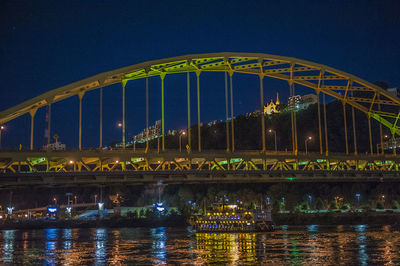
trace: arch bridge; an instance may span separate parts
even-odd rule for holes
[[[226,52],[220,53],[187,55],[145,62],[99,74],[47,92],[8,109],[0,112],[0,126],[27,113],[30,117],[30,151],[0,151],[0,165],[1,179],[11,178],[11,183],[24,182],[19,176],[40,173],[43,177],[41,182],[46,182],[44,176],[72,172],[100,173],[107,172],[153,172],[185,172],[198,174],[208,171],[212,173],[228,171],[233,172],[249,171],[254,174],[290,171],[313,172],[377,172],[391,175],[399,170],[399,161],[394,142],[393,155],[384,154],[378,150],[374,153],[371,125],[371,118],[379,123],[380,130],[379,143],[383,147],[382,127],[389,128],[394,141],[400,133],[400,99],[377,86],[354,75],[320,64],[295,58],[267,54],[251,53],[235,53]],[[295,109],[290,110],[292,151],[286,153],[279,151],[272,152],[266,150],[266,132],[264,115],[260,115],[261,131],[261,149],[257,151],[237,151],[235,142],[234,98],[233,91],[235,73],[255,75],[259,80],[259,94],[261,111],[264,106],[264,77],[287,81],[291,97],[295,95],[295,86],[307,87],[314,90],[317,96],[319,154],[302,154],[298,148],[297,122]],[[152,77],[159,77],[161,81],[161,114],[161,147],[158,153],[149,150],[149,138],[146,138],[146,150],[133,150],[127,148],[125,128],[125,88],[127,83],[133,80],[146,79],[146,128],[149,128],[149,97],[148,80]],[[34,130],[36,112],[39,108],[47,107],[49,111],[48,132],[51,132],[51,108],[55,103],[76,96],[79,100],[79,114],[78,149],[74,151],[53,151],[41,152],[35,151]],[[200,81],[202,72],[221,72],[225,77],[225,101],[226,147],[225,151],[202,150],[201,123]],[[187,131],[188,149],[183,152],[165,150],[165,113],[164,82],[168,81],[168,76],[187,72]],[[122,123],[121,150],[115,151],[103,150],[103,139],[102,92],[103,88],[120,82],[122,91],[122,101],[120,107],[122,111]],[[99,150],[82,150],[82,100],[86,92],[100,89],[99,130]],[[345,154],[329,154],[325,94],[342,102],[343,112],[343,123],[345,134]],[[354,112],[355,108],[365,114],[368,121],[368,130],[370,154],[362,156],[358,154]],[[197,147],[192,147],[192,124],[190,94],[191,90],[190,73],[196,74],[197,122]],[[349,150],[346,108],[352,109],[354,151]]]

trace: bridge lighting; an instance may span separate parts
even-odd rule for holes
[[[71,160],[70,159],[69,164],[73,164],[75,162]]]
[[[118,164],[119,162],[117,159],[116,163]]]
[[[310,136],[306,138],[305,143],[305,153],[308,154],[308,141],[311,141],[312,139],[312,137]]]
[[[277,138],[276,131],[272,129],[267,130],[269,131],[267,132],[275,134],[274,135],[275,150],[276,153],[277,151]]]
[[[5,129],[5,126],[1,125],[0,128],[0,149],[2,147],[1,138],[2,131]]]
[[[97,206],[98,204],[98,209],[99,211],[103,211],[104,209],[104,202],[98,202]]]
[[[179,149],[180,153],[182,150],[181,146],[182,148],[182,142],[181,144],[182,140],[182,136],[186,135],[186,132],[185,131],[181,131],[181,134],[179,134]]]
[[[6,207],[8,215],[12,215],[14,208],[13,206],[8,206]]]
[[[71,206],[67,206],[65,210],[66,213],[70,214],[72,211],[72,207]]]

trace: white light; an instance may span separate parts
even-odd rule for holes
[[[98,209],[102,211],[103,209],[104,211],[104,202],[98,202]]]
[[[53,213],[57,212],[58,209],[56,208],[50,207],[46,210],[48,210],[48,212]]]
[[[73,164],[73,161],[71,160],[68,162],[71,164]]]

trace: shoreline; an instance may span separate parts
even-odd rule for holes
[[[174,217],[148,218],[135,219],[122,217],[117,217],[109,219],[93,220],[16,220],[5,220],[0,226],[0,230],[17,229],[35,229],[58,228],[95,228],[106,227],[110,228],[123,227],[145,227],[149,228],[160,227],[183,227],[188,226],[187,219],[183,216],[172,216]],[[374,225],[387,225],[400,226],[400,213],[377,213],[373,212],[359,213],[343,213],[330,212],[326,213],[273,213],[273,220],[276,226],[287,225],[310,225],[314,224],[323,225],[357,225],[361,224]]]

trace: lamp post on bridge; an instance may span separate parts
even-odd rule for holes
[[[312,140],[312,138],[310,135],[307,139],[306,137],[305,144],[305,153],[308,154],[308,141]]]
[[[274,139],[275,149],[275,153],[277,153],[277,141],[276,130],[270,129],[268,131],[269,133],[273,133],[274,135]]]
[[[2,132],[5,128],[5,126],[1,125],[0,128],[0,150],[2,147],[2,142],[1,135],[2,137]]]
[[[182,143],[182,135],[186,135],[186,133],[187,132],[183,131],[179,134],[179,152],[182,152],[182,146],[181,141]]]

